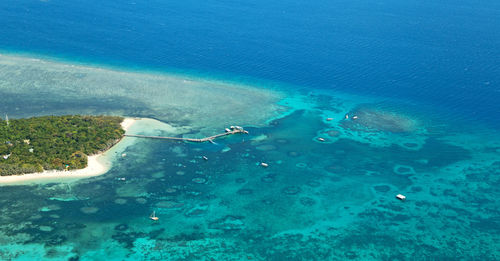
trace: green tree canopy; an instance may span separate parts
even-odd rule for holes
[[[4,120],[0,120],[0,176],[39,172],[45,170],[81,169],[87,167],[87,156],[95,154],[108,149],[120,140],[124,133],[120,124],[123,118],[112,116],[91,116],[70,115],[66,116],[47,116],[24,119],[9,119],[9,126]]]

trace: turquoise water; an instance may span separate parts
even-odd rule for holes
[[[287,0],[276,2],[258,0],[250,2],[209,0],[205,1],[108,1],[104,4],[99,0],[79,1],[47,0],[4,0],[0,5],[0,49],[17,52],[41,54],[77,62],[86,62],[138,69],[178,72],[222,78],[250,80],[261,79],[282,82],[308,89],[334,90],[347,93],[396,98],[426,104],[453,111],[455,117],[484,122],[499,127],[498,121],[489,120],[500,111],[499,66],[500,25],[497,18],[500,14],[499,2],[495,0],[484,0],[480,3],[470,0],[417,1],[315,0],[311,1]]]
[[[391,1],[283,1],[276,3],[260,0],[247,3],[224,1],[141,2],[95,1],[30,1],[0,2],[0,96],[0,112],[12,118],[59,114],[99,114],[154,118],[170,124],[178,131],[173,134],[159,131],[153,134],[199,137],[218,133],[230,125],[242,125],[250,134],[236,135],[205,144],[126,138],[125,156],[116,155],[109,173],[80,181],[0,187],[0,260],[500,260],[500,215],[497,199],[500,195],[499,75],[498,56],[499,7],[496,1],[471,2]],[[396,200],[397,193],[407,196],[405,201]],[[148,219],[154,210],[159,221]]]
[[[462,259],[493,260],[498,258],[498,212],[495,198],[499,195],[498,182],[500,142],[496,130],[478,125],[468,129],[457,122],[443,120],[444,115],[432,116],[424,107],[401,101],[337,93],[284,91],[281,99],[262,102],[262,107],[276,102],[275,115],[254,119],[262,126],[245,126],[250,133],[221,139],[214,144],[200,144],[139,139],[125,149],[126,157],[117,157],[111,170],[104,175],[75,182],[25,186],[6,186],[1,189],[0,257],[6,260],[31,260],[39,258],[57,260],[358,260],[429,260]],[[99,107],[99,112],[114,114],[121,112],[131,116],[156,116],[188,131],[183,136],[195,136],[225,127],[224,123],[206,121],[208,126],[201,126],[189,121],[169,121],[168,115],[159,114],[152,105],[144,105],[141,111],[126,110],[134,104],[139,104],[140,97],[131,98],[127,105],[116,101],[112,107]],[[29,70],[9,79],[8,83],[23,82],[30,86],[40,82],[29,82],[23,74],[46,75],[43,70],[57,71],[59,64],[46,62],[41,70],[23,58],[4,57],[3,70],[13,70],[7,61],[16,60],[14,68],[24,64]],[[46,102],[44,114],[59,113],[65,103],[77,99],[72,91],[58,97],[64,102]],[[121,78],[149,79],[152,75],[122,72]],[[85,78],[101,77],[101,71],[90,68]],[[255,89],[258,98],[271,94],[265,89]],[[153,210],[161,220],[155,222],[148,218]],[[400,193],[406,195],[407,201],[399,201],[394,196]],[[72,108],[73,112],[85,111],[84,105]],[[70,76],[84,69],[71,67]],[[220,109],[224,111],[236,108],[221,104]],[[241,111],[242,120],[254,113]],[[178,113],[184,115],[190,107],[186,105]],[[223,87],[230,95],[236,87]],[[54,84],[54,90],[64,88],[64,84]],[[114,72],[106,72],[107,77],[114,77]],[[193,117],[205,117],[194,112]],[[216,82],[203,83],[218,86]],[[34,99],[26,95],[27,102]],[[194,101],[190,106],[200,105]]]

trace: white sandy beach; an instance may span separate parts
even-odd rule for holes
[[[137,122],[138,118],[125,118],[121,123],[122,128],[127,132],[133,124]]]
[[[111,159],[103,157],[107,152],[123,141],[123,139],[107,151],[94,155],[88,157],[88,164],[86,168],[77,170],[63,171],[50,170],[42,172],[20,175],[4,176],[0,176],[0,185],[23,185],[36,183],[39,184],[44,183],[68,181],[97,176],[104,174],[111,168]],[[138,118],[125,118],[121,124],[122,128],[127,131],[137,122]]]
[[[67,171],[58,171],[52,170],[36,173],[26,174],[22,175],[2,176],[0,178],[0,185],[21,185],[35,183],[39,183],[39,181],[43,181],[43,183],[46,183],[62,181],[68,179],[73,179],[86,178],[101,175],[107,172],[111,165],[102,163],[98,160],[102,155],[102,153],[88,157],[88,165],[86,168],[82,169]]]
[[[121,154],[129,146],[133,146],[136,141],[136,138],[123,138],[111,148],[104,152],[94,155],[88,157],[88,164],[86,168],[77,170],[63,171],[48,170],[43,172],[9,176],[0,176],[0,186],[9,185],[18,185],[41,184],[64,182],[70,182],[86,178],[98,176],[106,173],[111,169],[114,157]],[[169,133],[173,135],[184,133],[190,131],[185,128],[174,127],[166,123],[154,119],[146,118],[133,118],[127,117],[120,123],[126,133],[136,134],[159,135],[162,133]]]

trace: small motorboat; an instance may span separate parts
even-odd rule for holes
[[[160,218],[155,215],[155,211],[153,211],[150,216],[150,219],[154,221],[158,221],[159,219]]]
[[[263,167],[267,167],[270,166],[266,163],[262,162],[260,165]]]
[[[208,157],[204,156],[201,157],[206,161],[208,160]]]
[[[326,141],[325,140],[324,138],[320,137],[317,139],[322,142]]]
[[[396,197],[398,199],[403,201],[406,200],[406,196],[405,196],[401,194],[397,194]]]

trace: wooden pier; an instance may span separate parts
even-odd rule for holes
[[[194,138],[171,137],[153,136],[142,135],[130,134],[125,134],[122,136],[129,137],[143,138],[156,139],[174,140],[179,141],[200,142],[213,142],[214,139],[225,136],[242,133],[243,134],[248,134],[248,131],[247,131],[242,128],[238,126],[232,126],[231,130],[224,133],[219,134],[203,138],[198,139]]]

